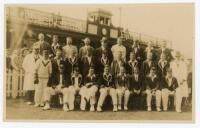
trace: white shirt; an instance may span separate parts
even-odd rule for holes
[[[91,57],[87,57],[88,62],[90,65],[91,62],[92,57],[91,59]]]
[[[123,60],[126,60],[126,48],[122,45],[121,45],[115,44],[117,45],[113,45],[111,49],[114,59],[116,59],[117,56],[115,55],[119,55],[117,54],[122,53],[122,56]]]
[[[63,50],[65,58],[67,58],[71,57],[72,53],[72,50],[75,50],[77,56],[78,52],[77,47],[73,45],[67,45],[63,47]]]
[[[74,80],[74,85],[77,86],[79,85],[79,82],[78,81],[79,77],[75,77]]]

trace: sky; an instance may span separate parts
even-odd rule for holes
[[[90,10],[95,8],[99,8],[110,11],[113,14],[112,19],[112,23],[116,26],[121,26],[130,30],[130,31],[137,32],[157,37],[172,41],[172,48],[180,51],[186,57],[190,58],[193,56],[194,42],[194,33],[195,29],[194,14],[194,4],[131,4],[129,5],[50,5],[46,6],[42,5],[38,6],[23,6],[30,8],[39,10],[47,12],[51,12],[56,14],[60,13],[60,15],[65,16],[71,17],[79,19],[86,20],[87,14]],[[120,17],[120,9],[121,10],[121,19]],[[120,25],[120,18],[122,23]]]

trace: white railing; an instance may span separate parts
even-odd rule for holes
[[[21,97],[25,96],[25,93],[23,89],[24,74],[23,70],[21,70],[17,73],[13,73],[13,70],[9,69],[7,69],[6,72],[6,97],[9,98],[14,98]],[[16,81],[14,80],[15,78],[16,80]]]
[[[64,30],[77,31],[75,32],[85,33],[86,31],[86,21],[78,19],[71,18],[62,16],[36,10],[26,8],[16,7],[11,7],[7,9],[6,10],[7,21],[8,20],[15,22],[27,22],[28,24],[32,24],[46,27],[55,28],[59,28]]]

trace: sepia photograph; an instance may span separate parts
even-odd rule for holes
[[[172,122],[194,123],[195,106],[195,100],[194,93],[195,87],[194,83],[195,35],[195,7],[194,3],[147,3],[145,4],[56,4],[6,4],[4,7],[4,38],[4,83],[3,87],[4,99],[4,121],[9,122],[15,121],[30,122],[52,121],[73,122],[151,122],[155,123],[164,122]]]

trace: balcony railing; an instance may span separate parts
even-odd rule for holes
[[[53,28],[58,28],[64,30],[77,31],[75,32],[85,33],[86,31],[86,21],[81,20],[67,17],[62,16],[53,14],[51,13],[43,12],[36,10],[24,8],[18,7],[7,7],[6,10],[6,14],[7,20],[11,21],[12,22],[24,22],[30,24],[36,25]]]

